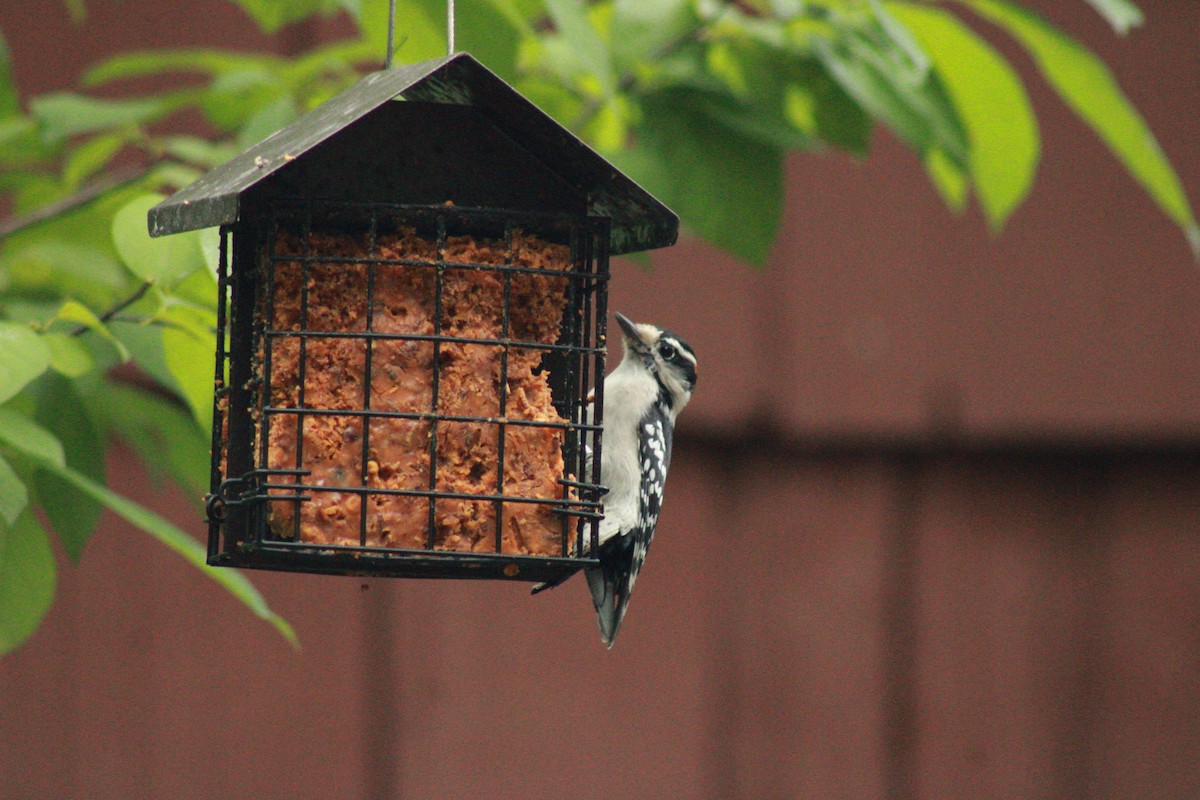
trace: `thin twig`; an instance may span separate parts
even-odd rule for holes
[[[170,329],[194,335],[193,329],[169,319],[139,317],[132,315],[117,315],[108,320],[114,322],[124,322],[132,324],[157,326],[158,327]],[[215,326],[205,328],[214,335],[216,334],[216,328]]]
[[[137,288],[133,294],[117,303],[98,317],[100,322],[105,323],[110,321],[126,308],[135,303],[143,297],[153,284],[153,281],[146,281]],[[81,325],[69,332],[71,336],[79,336],[87,332],[90,328],[86,325]]]
[[[113,171],[106,174],[82,187],[75,193],[26,214],[14,216],[0,221],[0,239],[32,226],[81,207],[91,202],[107,191],[127,185],[145,176],[150,171],[150,167],[144,166]]]

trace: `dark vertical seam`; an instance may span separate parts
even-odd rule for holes
[[[397,622],[395,587],[387,580],[364,585],[363,620],[361,650],[360,702],[363,736],[363,798],[387,798],[394,800],[402,798],[402,759],[406,751],[402,735],[402,713],[403,703],[402,686],[396,662],[393,629]]]
[[[1079,485],[1063,499],[1065,508],[1070,503],[1082,503],[1085,509],[1078,528],[1061,531],[1068,551],[1068,568],[1083,582],[1070,621],[1071,641],[1040,642],[1042,653],[1067,646],[1072,648],[1073,654],[1061,675],[1058,696],[1064,700],[1059,706],[1054,745],[1058,755],[1053,762],[1053,796],[1070,800],[1084,800],[1096,796],[1097,787],[1094,757],[1097,722],[1101,713],[1101,702],[1098,693],[1102,671],[1103,645],[1107,616],[1108,566],[1111,560],[1113,489],[1117,482],[1113,480],[1114,465],[1102,457],[1091,464],[1080,464],[1075,474],[1079,476]]]
[[[722,624],[707,624],[707,647],[709,651],[707,678],[706,756],[701,777],[705,798],[735,798],[741,796],[738,757],[736,751],[740,735],[742,698],[741,679],[744,644],[739,621],[746,612],[745,604],[746,592],[737,590],[725,579],[730,573],[721,566],[736,563],[735,555],[742,544],[741,534],[735,522],[716,539],[721,545],[717,552],[709,554],[714,580],[708,582],[707,613],[709,620],[722,620]],[[735,457],[710,460],[703,473],[718,473],[719,479],[712,484],[719,508],[729,510],[720,519],[738,521],[742,494],[739,480],[741,459]],[[732,619],[732,625],[723,621]]]
[[[919,530],[923,464],[919,456],[899,456],[890,461],[891,489],[882,530],[884,554],[884,562],[881,604],[882,636],[882,760],[883,796],[889,800],[910,800],[915,797],[915,780],[917,753],[916,696],[917,646],[917,542]]]

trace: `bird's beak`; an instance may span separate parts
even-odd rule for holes
[[[627,351],[636,355],[651,372],[655,369],[653,358],[649,347],[640,333],[636,324],[631,320],[618,312],[614,314],[623,332],[623,342]]]
[[[635,323],[621,313],[616,312],[615,316],[624,333],[625,338],[639,343],[642,341],[637,331]]]

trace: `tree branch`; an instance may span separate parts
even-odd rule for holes
[[[110,172],[87,184],[74,193],[26,214],[14,216],[0,221],[0,240],[19,231],[81,207],[93,201],[106,192],[129,184],[145,176],[151,169],[147,166],[139,166]]]
[[[133,294],[117,303],[98,317],[99,321],[103,323],[109,322],[122,311],[142,298],[153,284],[151,281],[146,281],[139,286]],[[90,329],[85,325],[81,325],[69,332],[71,336],[79,336],[85,333]]]

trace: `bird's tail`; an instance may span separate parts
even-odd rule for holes
[[[623,621],[628,603],[628,593],[618,594],[616,577],[610,570],[601,566],[585,569],[585,574],[591,593],[603,642],[611,649]]]

